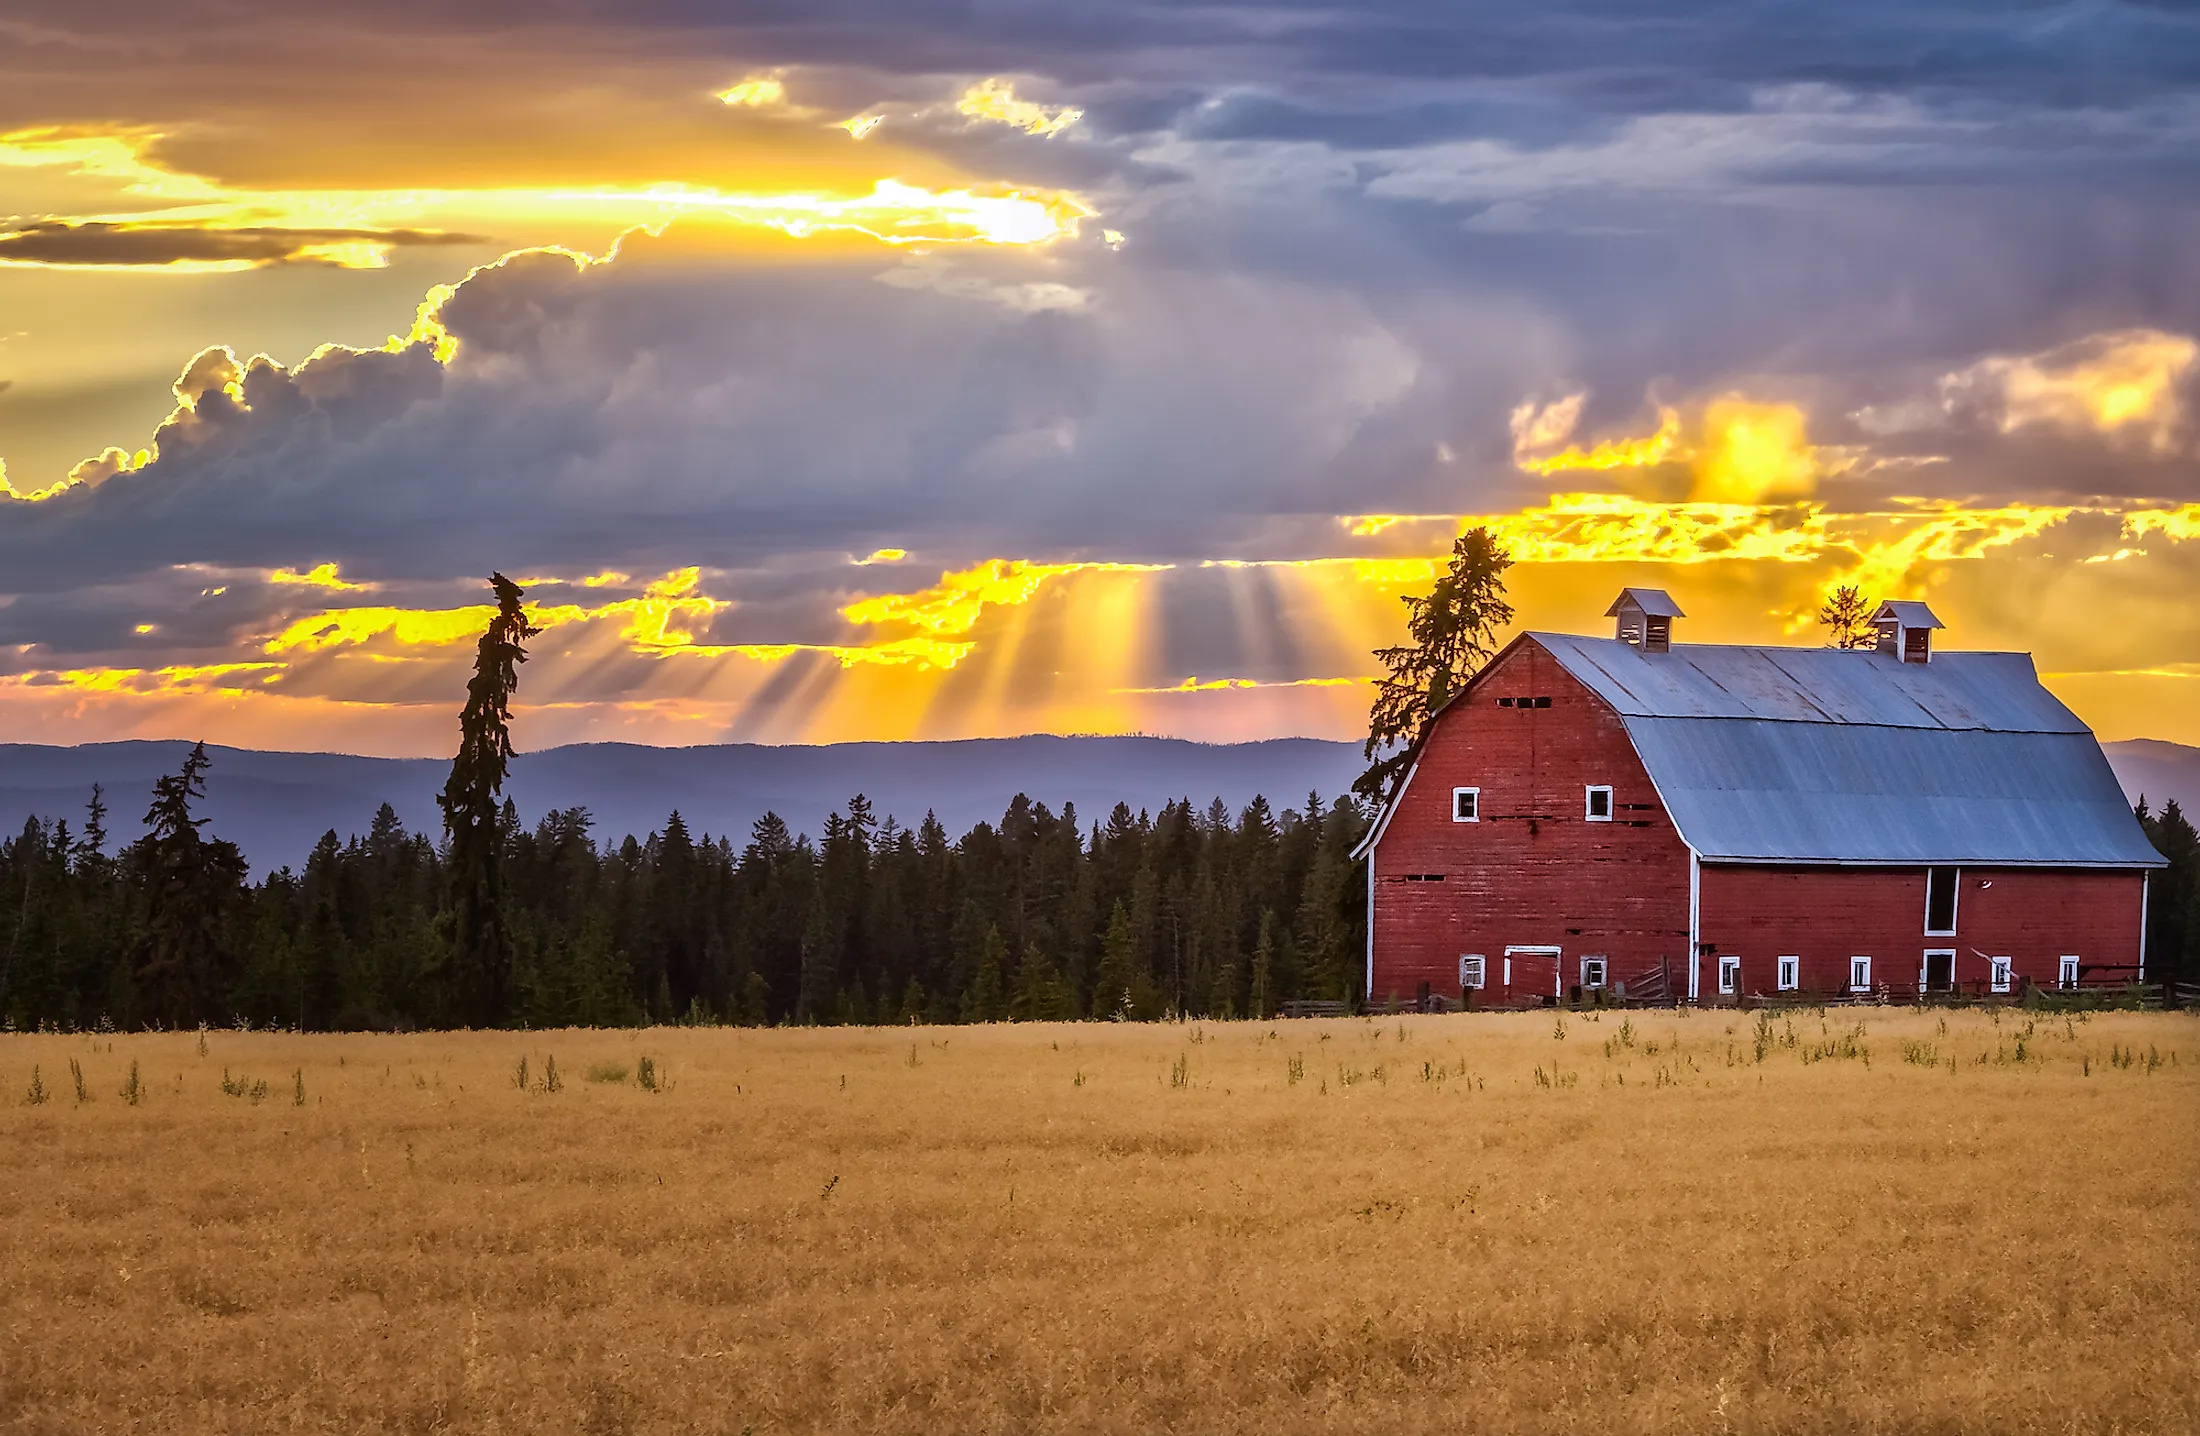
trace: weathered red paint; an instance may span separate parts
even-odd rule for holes
[[[1718,953],[1742,958],[1739,995],[1777,995],[1777,957],[1799,956],[1800,989],[1806,994],[1846,995],[1850,957],[1871,956],[1872,984],[1908,997],[1918,988],[1925,951],[1954,949],[1954,981],[1964,993],[1987,993],[1992,956],[2011,957],[2013,985],[2056,986],[2062,956],[2078,956],[2086,986],[2131,981],[2139,959],[2142,877],[2138,872],[2020,868],[1960,869],[1955,935],[1925,933],[1926,876],[1923,870],[1705,866],[1702,876],[1701,939]],[[1715,958],[1705,958],[1705,997],[1717,997]]]
[[[1663,967],[1677,996],[1688,994],[1691,959],[1691,855],[1666,814],[1618,714],[1529,636],[1512,646],[1439,718],[1373,851],[1369,1000],[1410,1002],[1428,993],[1457,998],[1461,955],[1484,955],[1487,984],[1471,998],[1478,1005],[1518,1005],[1562,994],[1581,981],[1582,958],[1604,957],[1608,982],[1633,982]],[[1873,988],[1914,996],[1927,950],[1955,949],[1954,983],[1967,994],[1987,992],[1992,956],[2012,959],[2012,987],[2056,985],[2063,955],[2079,956],[2086,985],[2129,981],[2140,960],[2141,872],[2015,868],[1961,870],[1955,935],[1925,934],[1926,872],[1918,869],[1704,865],[1700,870],[1695,934],[1699,1001],[1720,1002],[1718,957],[1741,958],[1736,997],[1777,994],[1777,958],[1798,956],[1800,995],[1847,996],[1852,955],[1870,955]],[[1614,788],[1613,822],[1588,821],[1584,794],[1591,784]],[[1453,821],[1453,791],[1480,788],[1480,821]],[[1558,948],[1556,961],[1518,953],[1506,980],[1506,948]],[[1550,698],[1549,707],[1500,707],[1500,698]]]
[[[1604,955],[1610,979],[1627,979],[1665,959],[1679,965],[1687,955],[1689,854],[1666,815],[1617,714],[1531,639],[1512,647],[1441,717],[1419,757],[1415,773],[1374,850],[1372,1001],[1413,1001],[1423,989],[1457,998],[1461,955],[1485,954],[1488,984],[1474,999],[1489,1004],[1534,1001],[1579,981],[1582,956]],[[1518,960],[1512,986],[1503,983],[1506,947],[1560,947],[1558,970]],[[1482,820],[1456,824],[1451,815],[1453,788],[1480,787]],[[1614,788],[1612,822],[1589,822],[1585,816],[1585,791],[1591,784]],[[1549,708],[1500,708],[1500,697],[1549,697]],[[1414,875],[1440,875],[1441,881],[1410,881]]]

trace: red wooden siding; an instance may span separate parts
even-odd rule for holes
[[[1990,956],[2011,957],[2013,979],[2052,988],[2062,955],[2080,956],[2087,985],[2130,981],[2139,958],[2142,876],[2138,872],[2028,869],[1960,869],[1955,936],[1925,935],[1926,876],[1923,870],[1705,866],[1701,879],[1700,939],[1721,954],[1741,957],[1741,994],[1775,994],[1778,956],[1798,956],[1802,991],[1835,995],[1847,991],[1851,955],[1871,956],[1873,984],[1907,996],[1917,987],[1925,950],[1955,949],[1955,982],[1973,995],[1987,991]],[[1717,1001],[1717,955],[1703,958],[1700,997]]]
[[[1688,951],[1689,860],[1617,715],[1532,640],[1514,647],[1441,717],[1373,855],[1375,877],[1371,1001],[1414,1001],[1421,989],[1457,998],[1460,955],[1477,952],[1487,958],[1487,983],[1477,1002],[1532,1001],[1552,991],[1550,967],[1520,962],[1511,991],[1502,986],[1507,945],[1559,947],[1558,985],[1578,983],[1581,956],[1604,955],[1611,980],[1622,980],[1667,958],[1681,973]],[[1586,821],[1585,788],[1593,784],[1613,787],[1613,822]],[[1480,788],[1481,821],[1452,821],[1454,787]],[[1499,707],[1499,698],[1550,698],[1548,708]]]

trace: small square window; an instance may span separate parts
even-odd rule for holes
[[[2012,990],[2012,962],[2009,956],[1992,956],[1990,960],[1990,990],[1995,993],[2006,993]]]
[[[1780,956],[1777,963],[1777,986],[1779,991],[1794,991],[1799,989],[1799,956]]]
[[[1606,985],[1606,973],[1607,963],[1605,957],[1583,957],[1580,962],[1581,986],[1587,990],[1603,989]]]
[[[1515,705],[1515,698],[1510,696],[1502,696],[1496,699],[1497,707],[1506,708],[1513,708]]]
[[[1549,709],[1552,705],[1552,699],[1548,696],[1538,696],[1533,699],[1533,706],[1538,709]]]
[[[1736,992],[1740,981],[1739,973],[1741,961],[1738,956],[1720,956],[1719,961],[1719,992],[1730,995]]]
[[[1850,978],[1849,987],[1852,992],[1868,992],[1871,988],[1871,958],[1867,956],[1852,956],[1850,963]]]
[[[2058,987],[2065,989],[2073,989],[2079,986],[2080,976],[2080,957],[2073,955],[2064,955],[2059,959],[2058,978]]]
[[[1586,787],[1586,820],[1594,822],[1608,822],[1612,820],[1613,808],[1613,789],[1608,786],[1593,786]]]
[[[1486,957],[1480,954],[1468,954],[1460,956],[1459,965],[1459,976],[1461,989],[1480,989],[1484,987],[1486,978]]]
[[[1479,789],[1472,787],[1460,787],[1453,790],[1453,821],[1458,822],[1479,822]]]

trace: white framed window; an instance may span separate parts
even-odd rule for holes
[[[1586,990],[1595,990],[1605,988],[1607,979],[1607,959],[1602,956],[1587,956],[1580,960],[1580,984]]]
[[[1779,991],[1794,991],[1799,989],[1799,956],[1782,956],[1777,959],[1777,986]]]
[[[1613,812],[1613,790],[1610,786],[1590,785],[1585,788],[1585,816],[1587,821],[1598,822],[1612,822]]]
[[[2065,989],[2073,989],[2079,986],[2080,970],[2080,958],[2075,955],[2064,955],[2059,958],[2058,979],[2058,987]]]
[[[1995,993],[2008,993],[2012,987],[2012,962],[2009,956],[1993,956],[1989,958],[1990,966],[1990,990]]]
[[[1927,870],[1927,896],[1924,933],[1930,936],[1953,936],[1957,930],[1958,898],[1960,870],[1952,867],[1936,867]]]
[[[1741,959],[1734,955],[1722,955],[1718,961],[1719,993],[1729,995],[1736,992],[1740,983],[1740,971]]]
[[[1867,992],[1871,990],[1871,958],[1866,955],[1851,956],[1849,988],[1853,992]]]
[[[1479,822],[1479,787],[1456,787],[1453,791],[1453,821],[1458,822]]]
[[[1479,954],[1465,954],[1459,958],[1459,981],[1462,989],[1481,989],[1485,986],[1486,976],[1486,956]]]

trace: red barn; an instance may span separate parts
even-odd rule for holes
[[[2143,930],[2149,870],[2161,867],[2090,730],[2038,682],[2029,654],[1932,651],[1937,620],[1921,602],[1881,605],[1877,650],[1673,644],[1672,621],[1684,615],[1662,591],[1627,589],[1613,606],[1619,634],[1608,639],[1530,631],[1510,643],[1432,722],[1404,780],[1366,838],[1370,912],[1366,986],[1371,1002],[1462,998],[1476,1005],[1522,1005],[1624,984],[1637,995],[1697,1001],[1992,993],[2127,982],[2144,976]]]

